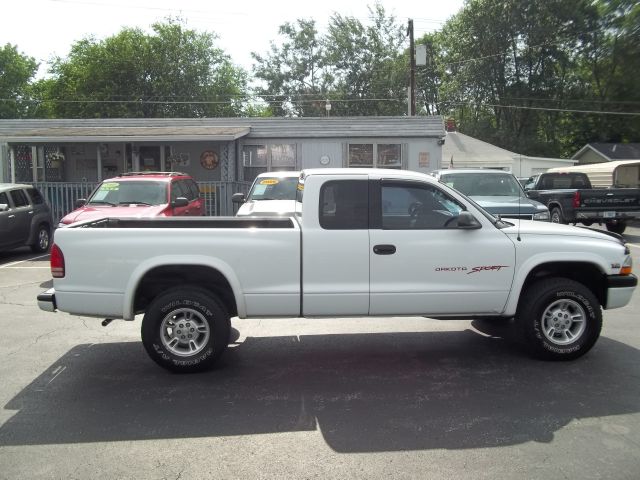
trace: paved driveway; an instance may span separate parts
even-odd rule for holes
[[[570,364],[533,361],[519,350],[515,325],[408,318],[307,320],[297,319],[234,321],[234,343],[219,369],[199,375],[173,375],[158,368],[146,355],[139,340],[139,322],[115,322],[103,329],[99,320],[38,311],[34,296],[51,284],[47,257],[36,258],[26,251],[0,254],[0,359],[0,478],[139,478],[395,478],[545,478],[637,478],[640,470],[640,364],[639,293],[626,308],[606,312],[602,338],[588,355]],[[636,266],[640,265],[640,229],[631,228],[627,236],[632,243]]]

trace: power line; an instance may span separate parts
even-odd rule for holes
[[[630,112],[610,111],[590,110],[568,109],[541,107],[536,107],[512,105],[493,104],[468,102],[469,103],[459,102],[450,102],[442,101],[440,102],[436,102],[437,105],[448,106],[446,105],[463,106],[476,106],[498,108],[532,110],[558,112],[569,113],[595,114],[604,115],[638,116],[640,116],[640,112]]]
[[[142,100],[91,100],[39,99],[14,99],[0,98],[2,102],[43,103],[80,104],[84,103],[93,104],[125,104],[148,105],[223,105],[237,103],[237,100],[220,100],[214,101],[192,100],[182,101]],[[603,115],[634,116],[640,116],[640,112],[628,112],[612,111],[568,109],[497,104],[466,102],[451,102],[441,101],[434,104],[441,106],[470,106],[530,110],[566,113],[573,113]],[[330,98],[331,103],[385,102],[394,102],[405,103],[407,99],[389,98],[364,98],[350,99]],[[298,100],[296,104],[310,104],[326,102],[326,97]],[[251,95],[247,99],[261,100],[273,104],[280,104],[284,102],[293,101],[290,97],[282,100],[267,100]]]

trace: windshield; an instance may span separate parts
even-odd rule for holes
[[[261,177],[256,180],[248,196],[247,201],[258,200],[295,200],[297,191],[298,177],[277,177]]]
[[[518,196],[523,197],[524,193],[520,184],[515,177],[509,174],[468,173],[467,173],[450,174],[442,175],[440,181],[449,186],[468,196]]]
[[[124,182],[112,181],[101,183],[88,200],[87,204],[94,205],[106,204],[111,205],[135,204],[148,205],[159,205],[168,203],[167,183],[163,182],[145,181],[128,181]]]

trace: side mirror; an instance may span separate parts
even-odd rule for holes
[[[240,204],[245,203],[246,199],[245,194],[240,192],[238,193],[234,193],[232,196],[232,203]]]
[[[87,201],[86,199],[80,198],[75,201],[75,208],[80,208],[86,205]]]
[[[7,204],[0,204],[0,212],[4,212],[9,210],[9,205]]]
[[[173,208],[177,208],[186,207],[189,205],[189,201],[187,198],[183,197],[177,197],[171,204],[172,209]]]
[[[457,228],[462,229],[477,229],[481,228],[481,224],[470,212],[466,211],[461,211],[457,218]]]
[[[528,198],[535,199],[539,198],[539,194],[537,191],[529,190],[525,190],[525,193]]]

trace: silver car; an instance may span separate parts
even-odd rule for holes
[[[491,214],[502,218],[523,219],[546,221],[550,220],[549,210],[544,204],[527,198],[520,182],[509,172],[487,169],[449,169],[447,170],[439,170],[432,173],[439,181],[457,190],[474,201]]]

